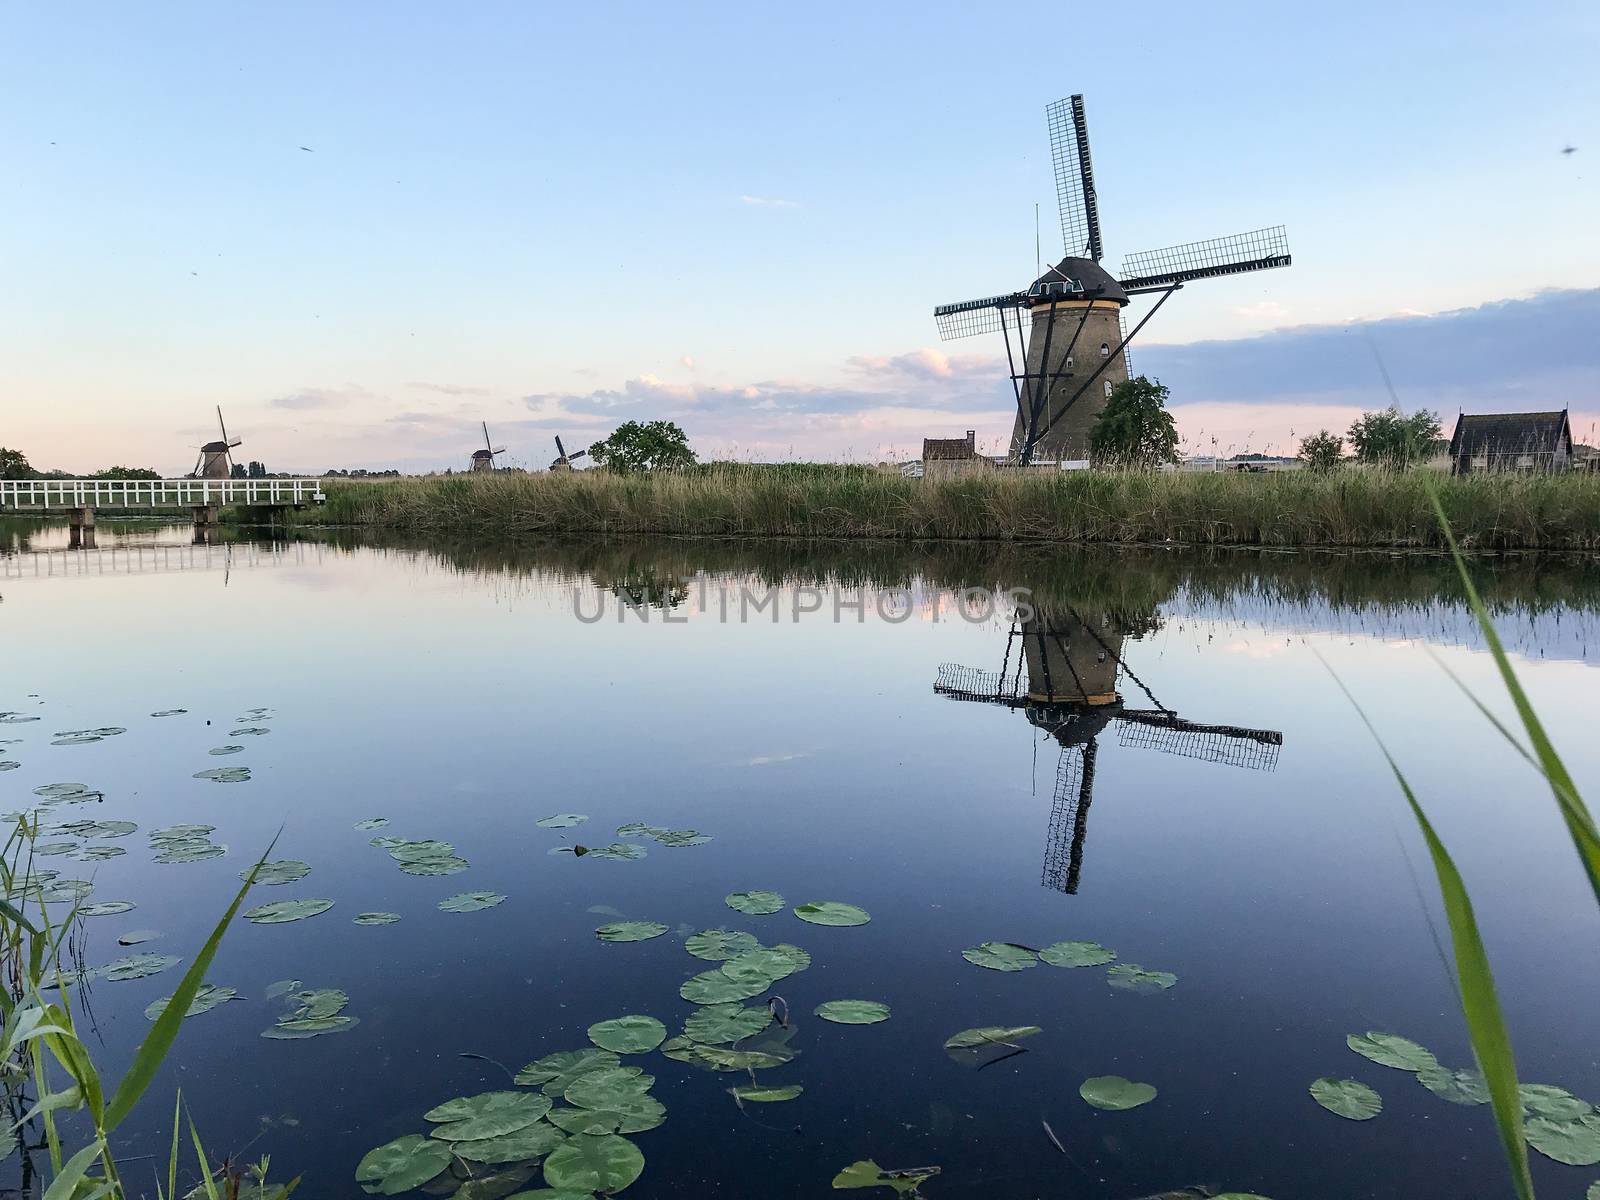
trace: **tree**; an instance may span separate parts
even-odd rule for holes
[[[677,469],[693,465],[697,457],[689,447],[685,433],[675,422],[653,421],[645,424],[629,421],[619,426],[607,439],[590,444],[589,455],[595,463],[621,473]]]
[[[1090,432],[1091,455],[1100,465],[1149,468],[1177,461],[1177,434],[1173,418],[1164,406],[1170,394],[1167,387],[1143,375],[1116,384]]]
[[[242,479],[247,478],[247,470],[245,464],[233,463],[231,467],[229,477],[233,479]]]
[[[23,452],[0,446],[0,479],[9,479],[14,480],[35,478],[37,474],[33,469]]]
[[[269,477],[263,462],[255,460],[250,460],[247,466],[247,478],[257,479]]]
[[[94,473],[88,478],[112,480],[158,480],[163,477],[156,470],[145,468],[131,468],[118,465]]]
[[[1407,417],[1396,405],[1382,411],[1365,413],[1350,426],[1347,435],[1358,461],[1367,464],[1402,469],[1429,456],[1442,433],[1439,415],[1422,408]]]
[[[1344,440],[1324,429],[1302,440],[1299,450],[1299,456],[1304,462],[1307,469],[1320,472],[1327,472],[1335,469],[1341,464],[1343,457]]]

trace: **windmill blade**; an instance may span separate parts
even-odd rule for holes
[[[959,701],[1000,704],[1012,708],[1023,707],[1029,702],[1019,677],[953,663],[943,663],[939,668],[934,688],[935,693]]]
[[[1009,324],[1021,334],[1023,311],[1029,304],[1026,292],[1004,295],[937,306],[934,313],[942,341],[998,331]]]
[[[1047,106],[1046,112],[1065,252],[1068,256],[1101,259],[1103,250],[1083,100],[1082,95],[1074,95]]]
[[[1170,754],[1254,770],[1275,770],[1282,739],[1282,732],[1225,725],[1198,724],[1161,710],[1124,710],[1116,718],[1119,745],[1150,748]]]
[[[588,449],[580,449],[569,456],[569,462],[588,455]]]
[[[561,438],[558,434],[555,438],[555,443],[557,447],[559,459],[565,459],[568,457],[565,451]]]
[[[498,448],[493,448],[491,451],[491,456],[497,456],[506,452],[506,447],[503,446]]]
[[[242,444],[242,440],[230,440],[228,436],[219,405],[216,409],[219,422],[219,427],[221,431],[221,440],[225,447],[230,447]]]
[[[1056,773],[1041,881],[1042,886],[1067,894],[1077,894],[1087,833],[1087,818],[1092,801],[1097,745],[1092,740],[1086,744],[1063,746]]]
[[[486,422],[482,422],[482,427],[485,440],[485,446],[487,450],[491,448],[491,443],[487,428]],[[491,449],[491,454],[494,452]]]
[[[1166,288],[1193,280],[1290,266],[1292,262],[1284,226],[1279,225],[1224,237],[1131,254],[1124,259],[1119,282],[1125,292],[1132,293]]]

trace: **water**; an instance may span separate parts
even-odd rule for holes
[[[44,860],[138,909],[88,921],[87,962],[118,958],[117,934],[143,927],[162,936],[135,949],[192,956],[258,852],[308,861],[309,877],[250,898],[331,897],[334,909],[302,923],[233,928],[208,978],[242,996],[191,1021],[119,1149],[164,1158],[173,1090],[181,1087],[214,1150],[271,1157],[315,1194],[354,1194],[353,1166],[371,1146],[427,1127],[421,1113],[450,1097],[510,1086],[500,1068],[584,1044],[592,1021],[649,1012],[677,1033],[692,1007],[676,995],[683,978],[714,965],[686,954],[679,931],[727,926],[807,948],[814,965],[774,986],[795,1013],[797,1059],[761,1079],[805,1085],[799,1100],[739,1109],[723,1089],[749,1080],[643,1055],[668,1122],[632,1138],[648,1161],[630,1196],[816,1197],[849,1162],[942,1167],[927,1196],[1137,1196],[1198,1183],[1286,1198],[1466,1195],[1504,1190],[1490,1110],[1455,1106],[1344,1047],[1347,1032],[1394,1030],[1460,1067],[1472,1057],[1435,937],[1447,937],[1425,851],[1375,748],[1323,664],[1335,669],[1386,734],[1469,883],[1497,973],[1523,1076],[1600,1100],[1600,1064],[1586,1016],[1600,983],[1600,918],[1547,793],[1447,680],[1440,662],[1505,712],[1492,666],[1440,560],[912,550],[712,545],[409,548],[349,540],[189,547],[187,529],[105,525],[92,552],[69,551],[59,526],[0,533],[0,707],[43,719],[2,726],[0,809],[23,807],[36,785],[81,780],[107,797],[58,814],[139,822],[126,856],[97,864]],[[1600,795],[1600,751],[1591,734],[1600,575],[1592,565],[1500,560],[1487,581],[1525,682],[1582,788]],[[1112,990],[1102,968],[986,971],[960,956],[986,939],[1042,946],[1066,938],[1095,940],[1179,983],[1154,996]],[[118,1074],[149,1027],[141,1010],[176,985],[182,966],[144,980],[93,985],[96,1060]],[[348,991],[355,1030],[296,1043],[261,1039],[282,1009],[263,992],[284,978]],[[731,912],[723,895],[752,888],[864,906],[872,922],[848,929]],[[412,878],[353,825],[382,815],[392,836],[451,840],[471,869],[447,878]],[[942,1040],[971,1025],[1042,1025],[1025,1052],[977,1072],[947,1059]],[[546,853],[559,844],[603,845],[634,820],[714,836],[624,862]],[[189,865],[154,865],[146,832],[178,822],[213,823],[227,856]],[[1360,1078],[1383,1095],[1382,1115],[1359,1124],[1323,1112],[1305,1091],[1319,1075]],[[1009,612],[958,616],[959,586],[1030,588],[1039,615],[1014,638]],[[1097,1112],[1077,1096],[1083,1079],[1112,1073],[1156,1085],[1157,1101],[1129,1112]],[[853,997],[889,1003],[892,1019],[869,1028],[831,1025],[810,1015],[819,1002]],[[618,913],[673,928],[650,942],[608,946],[591,932]],[[1573,1196],[1600,1172],[1534,1157],[1537,1184]],[[471,889],[506,893],[501,906],[465,915],[438,911],[439,899]],[[50,746],[54,732],[119,724],[129,732],[91,745]],[[1220,734],[1115,718],[1131,710],[1168,711]],[[267,737],[227,737],[254,707],[272,709]],[[935,693],[945,663],[944,681],[1017,703],[962,701]],[[194,771],[248,765],[250,782],[213,785]],[[366,929],[350,919],[370,909],[401,912],[399,924]],[[591,817],[570,831],[533,825],[557,811]],[[740,622],[739,600],[765,602],[772,585],[778,604]]]

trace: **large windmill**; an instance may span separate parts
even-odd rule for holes
[[[1022,291],[936,307],[935,316],[943,341],[999,330],[1004,335],[1017,409],[1010,455],[1023,466],[1040,457],[1062,461],[1088,459],[1090,430],[1115,385],[1129,377],[1126,347],[1172,293],[1193,280],[1291,265],[1283,225],[1126,256],[1118,278],[1105,271],[1098,209],[1082,95],[1074,95],[1046,108],[1066,257]],[[1121,316],[1131,296],[1160,292],[1160,298],[1127,334]],[[1024,371],[1017,373],[1011,334],[1015,333]]]
[[[221,435],[220,439],[205,443],[200,447],[196,465],[192,473],[197,478],[228,479],[232,472],[231,449],[242,445],[242,439],[230,439],[219,406],[216,411]]]
[[[1247,769],[1274,771],[1282,741],[1281,732],[1191,722],[1159,703],[1146,685],[1121,660],[1124,626],[1103,614],[1081,614],[1072,607],[1052,611],[1036,610],[1028,620],[1013,623],[1001,671],[993,672],[952,664],[941,665],[934,691],[949,698],[1024,710],[1030,723],[1050,734],[1060,745],[1041,885],[1069,894],[1078,890],[1101,735],[1114,725],[1119,745],[1157,749],[1167,753]],[[1153,708],[1129,709],[1116,689],[1119,675],[1125,675],[1145,694]]]
[[[485,443],[484,448],[475,450],[471,453],[470,466],[470,472],[492,472],[495,468],[495,458],[506,452],[506,447],[493,448],[485,421],[482,426]]]
[[[558,451],[558,457],[549,465],[552,472],[573,470],[572,462],[588,454],[588,449],[580,449],[569,454],[565,450],[561,439],[558,434],[555,438],[555,444]]]

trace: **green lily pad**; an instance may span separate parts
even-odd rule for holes
[[[51,801],[83,802],[100,794],[83,783],[73,782],[60,782],[38,786],[32,789],[32,794]]]
[[[71,856],[78,861],[88,861],[92,862],[103,861],[123,856],[127,853],[125,848],[118,846],[90,846],[81,848]]]
[[[136,906],[133,902],[123,901],[100,901],[78,908],[79,916],[96,916],[119,915],[134,910]]]
[[[334,906],[334,900],[323,898],[302,898],[298,899],[272,901],[245,911],[242,916],[254,924],[269,924],[288,923],[313,917],[329,910]]]
[[[766,1103],[787,1101],[795,1098],[802,1094],[804,1089],[800,1084],[772,1088],[754,1087],[734,1087],[726,1089],[729,1094],[744,1102]]]
[[[191,1018],[214,1009],[221,1004],[237,997],[236,989],[229,987],[219,987],[205,982],[198,990],[185,1013],[185,1018]],[[146,1007],[143,1014],[153,1022],[165,1011],[172,998],[169,994],[160,998]]]
[[[34,856],[46,857],[71,854],[77,847],[77,843],[70,841],[37,843],[32,847]]]
[[[770,947],[763,947],[745,952],[723,964],[721,969],[724,974],[737,981],[765,978],[768,986],[810,966],[811,958],[805,950],[786,944]]]
[[[294,991],[288,998],[289,1009],[286,1019],[324,1019],[333,1017],[342,1012],[349,1002],[348,994],[341,989],[323,988],[319,989]],[[293,981],[297,988],[299,981]]]
[[[636,1180],[643,1171],[644,1158],[638,1148],[624,1138],[614,1135],[575,1135],[548,1156],[544,1164],[544,1178],[554,1188],[593,1192],[615,1193],[624,1189]]]
[[[400,862],[400,870],[410,875],[422,877],[441,877],[456,874],[468,869],[469,863],[458,856],[451,855],[439,858]]]
[[[389,819],[382,817],[376,817],[363,820],[355,824],[353,828],[358,831],[370,831],[385,827],[389,824]]]
[[[797,1053],[784,1045],[772,1045],[764,1049],[729,1048],[698,1043],[683,1039],[671,1039],[662,1045],[662,1053],[668,1057],[708,1070],[722,1072],[760,1070],[780,1066],[792,1060]]]
[[[773,1021],[771,1011],[763,1007],[746,1007],[733,1003],[704,1006],[696,1009],[685,1022],[684,1031],[686,1036],[695,1042],[714,1045],[733,1043],[760,1033]]]
[[[1595,1112],[1595,1107],[1564,1088],[1546,1084],[1521,1084],[1518,1090],[1524,1112],[1528,1117],[1540,1117],[1559,1122],[1576,1120]]]
[[[547,1096],[525,1091],[496,1091],[448,1101],[427,1111],[423,1118],[437,1124],[429,1136],[448,1141],[472,1141],[503,1136],[526,1128],[541,1120],[551,1110],[552,1102]]]
[[[1017,1027],[976,1027],[961,1031],[947,1039],[944,1045],[946,1049],[969,1049],[997,1045],[1005,1046],[1042,1032],[1041,1027],[1035,1026]]]
[[[664,923],[645,921],[620,921],[598,927],[595,931],[600,940],[615,943],[637,942],[656,938],[668,932],[669,927]]]
[[[608,846],[588,849],[587,856],[595,858],[622,861],[640,860],[648,855],[645,847],[629,843],[613,843]]]
[[[270,733],[270,729],[266,727],[246,725],[230,730],[228,736],[232,737],[243,736],[264,736]]]
[[[1434,1054],[1412,1040],[1389,1033],[1373,1031],[1360,1035],[1347,1035],[1346,1042],[1350,1049],[1381,1065],[1414,1072],[1439,1066]]]
[[[556,1108],[549,1115],[550,1121],[569,1134],[573,1134],[640,1133],[657,1127],[667,1119],[665,1106],[641,1090],[615,1095],[613,1103],[606,1108]]]
[[[863,1160],[854,1163],[837,1174],[832,1181],[832,1188],[842,1190],[883,1187],[890,1188],[900,1195],[920,1195],[919,1186],[928,1179],[940,1174],[941,1168],[937,1166],[891,1171],[886,1171],[871,1160]]]
[[[1115,960],[1117,956],[1116,952],[1097,943],[1088,941],[1061,941],[1039,950],[1038,958],[1049,965],[1066,968],[1104,965]]]
[[[621,1061],[618,1055],[609,1051],[593,1048],[585,1048],[580,1050],[554,1052],[530,1063],[517,1073],[514,1080],[518,1085],[529,1086],[545,1085],[546,1094],[559,1096],[576,1080],[587,1074],[620,1068]]]
[[[867,1025],[879,1023],[888,1019],[890,1015],[890,1007],[880,1002],[861,1000],[839,1000],[822,1003],[814,1011],[814,1015],[833,1023],[855,1025]]]
[[[97,975],[109,981],[130,981],[148,977],[165,970],[180,961],[177,956],[148,953],[141,953],[117,959],[98,970]]]
[[[120,946],[133,946],[152,940],[160,936],[156,930],[135,930],[119,935],[117,941]]]
[[[245,747],[241,745],[231,744],[213,748],[208,751],[208,754],[212,756],[226,756],[242,752]]]
[[[653,1076],[645,1073],[639,1068],[621,1067],[612,1070],[592,1072],[579,1077],[563,1092],[563,1098],[573,1105],[593,1111],[622,1111],[633,1099],[645,1096],[655,1081]]]
[[[596,1023],[588,1028],[587,1033],[591,1041],[601,1048],[620,1054],[645,1053],[658,1047],[666,1036],[665,1025],[651,1016],[629,1015]]]
[[[492,1165],[504,1163],[530,1161],[544,1156],[560,1146],[566,1139],[562,1132],[542,1121],[516,1131],[491,1138],[451,1142],[451,1151],[463,1159]]]
[[[393,924],[401,920],[401,914],[392,912],[377,911],[360,913],[352,919],[352,923],[362,926],[381,926]]]
[[[671,848],[680,848],[701,845],[713,840],[712,836],[692,830],[666,830],[657,834],[656,839],[661,845]]]
[[[19,769],[22,764],[17,760],[0,760],[0,771],[9,771]]]
[[[150,716],[156,718],[162,718],[186,714],[188,710],[183,708],[176,708],[152,712]]]
[[[1155,1087],[1146,1083],[1132,1081],[1116,1075],[1087,1078],[1080,1086],[1079,1095],[1092,1106],[1106,1111],[1121,1111],[1141,1106],[1155,1099],[1158,1093]]]
[[[805,903],[795,907],[793,911],[800,919],[813,924],[837,927],[850,927],[864,925],[870,921],[870,916],[864,909],[848,903],[831,901]]]
[[[416,1134],[410,1134],[373,1149],[362,1158],[356,1169],[355,1179],[369,1194],[396,1195],[413,1189],[438,1175],[450,1165],[451,1151],[444,1144]]]
[[[1313,1082],[1309,1089],[1311,1096],[1323,1107],[1336,1115],[1352,1120],[1368,1120],[1378,1115],[1382,1108],[1381,1098],[1373,1089],[1356,1080],[1324,1077]]]
[[[588,821],[588,815],[569,813],[551,815],[538,820],[534,823],[540,828],[553,829],[568,828],[577,826]]]
[[[265,862],[255,869],[255,882],[264,885],[280,885],[296,881],[306,876],[310,870],[309,864],[298,860],[280,860],[273,862]],[[250,868],[239,873],[240,879],[248,879],[250,875]]]
[[[1489,1103],[1490,1098],[1485,1079],[1481,1072],[1474,1070],[1452,1070],[1437,1065],[1417,1071],[1417,1077],[1424,1087],[1449,1102],[1465,1106],[1473,1106]]]
[[[962,956],[970,963],[996,971],[1013,972],[1035,967],[1039,964],[1038,952],[1019,944],[1000,942],[986,942],[962,951]]]
[[[341,1016],[310,1018],[294,1018],[283,1020],[261,1033],[261,1037],[274,1040],[302,1040],[326,1034],[346,1031],[359,1024],[359,1017]]]
[[[766,979],[745,979],[737,981],[726,975],[720,968],[693,976],[680,987],[679,993],[682,998],[697,1005],[716,1005],[739,1001],[753,997],[765,991],[770,984]]]
[[[180,864],[198,862],[225,855],[228,847],[203,840],[189,842],[170,843],[155,856],[154,862],[164,864]]]
[[[1567,1165],[1584,1166],[1600,1163],[1600,1114],[1592,1113],[1574,1120],[1555,1120],[1545,1117],[1535,1117],[1525,1123],[1525,1135],[1528,1145],[1550,1158]]]
[[[274,982],[268,985],[263,994],[265,999],[273,999],[298,990],[302,987],[302,981],[295,979],[287,979]]]
[[[724,898],[727,906],[739,912],[749,915],[771,915],[780,911],[787,905],[784,897],[778,892],[763,890],[733,892]]]
[[[194,773],[193,778],[207,780],[219,783],[234,783],[248,781],[251,777],[250,767],[228,767],[224,768],[214,768]]]
[[[669,831],[662,827],[658,827],[638,822],[630,822],[617,827],[616,833],[620,837],[647,837],[654,838]]]
[[[700,932],[687,938],[683,946],[691,955],[711,961],[720,961],[732,959],[746,952],[760,947],[760,942],[755,936],[746,932],[714,929]]]
[[[1133,963],[1120,963],[1107,970],[1107,982],[1113,987],[1142,994],[1151,994],[1169,989],[1176,984],[1178,978],[1174,973],[1149,970]]]
[[[441,911],[455,913],[465,913],[485,910],[500,905],[507,897],[503,894],[487,891],[475,891],[457,894],[440,901],[437,906]]]

